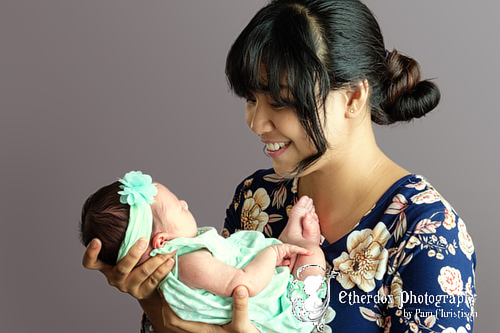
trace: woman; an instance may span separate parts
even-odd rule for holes
[[[463,222],[453,209],[423,177],[411,174],[384,155],[377,145],[373,133],[372,122],[383,125],[420,118],[436,107],[441,95],[435,83],[421,80],[418,62],[395,51],[386,51],[380,29],[371,12],[358,0],[276,0],[260,10],[236,40],[227,57],[226,72],[232,90],[247,101],[246,120],[249,127],[258,135],[273,163],[273,169],[256,171],[238,186],[232,203],[228,209],[223,231],[226,235],[242,229],[260,230],[269,236],[293,243],[292,233],[286,227],[288,208],[304,194],[314,200],[324,238],[323,249],[331,270],[337,274],[330,281],[330,305],[337,315],[328,325],[335,332],[390,332],[472,331],[475,293],[474,279],[475,259],[474,247]],[[162,302],[152,288],[170,271],[172,263],[164,258],[151,259],[142,270],[131,270],[132,264],[141,253],[137,248],[112,270],[94,261],[99,248],[97,240],[96,247],[87,251],[83,264],[88,268],[101,269],[113,285],[137,298],[158,332],[174,323],[184,328],[178,332],[203,330],[198,324],[177,322],[163,304],[169,323],[163,323],[160,310]],[[238,310],[230,331],[251,331],[243,298],[234,300]]]

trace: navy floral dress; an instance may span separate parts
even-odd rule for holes
[[[325,327],[324,332],[428,332],[463,333],[472,332],[475,310],[475,272],[476,260],[473,243],[464,223],[450,205],[422,176],[408,175],[395,183],[349,233],[333,244],[323,241],[322,247],[330,270],[336,273],[334,278],[330,279],[330,305],[336,312],[335,318]],[[263,232],[267,237],[278,237],[286,224],[290,209],[297,200],[297,179],[285,180],[276,175],[272,169],[258,171],[239,184],[227,212],[222,231],[223,236],[242,230],[255,230]],[[143,332],[149,332],[150,325],[146,319],[143,323]]]

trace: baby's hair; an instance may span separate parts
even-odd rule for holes
[[[120,246],[124,239],[129,220],[130,207],[126,204],[120,203],[120,195],[116,192],[120,191],[120,182],[117,181],[109,185],[103,187],[88,197],[82,208],[80,226],[80,240],[86,247],[93,238],[100,238],[102,245],[98,258],[107,264],[115,266]]]

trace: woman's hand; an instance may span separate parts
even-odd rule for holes
[[[214,333],[258,333],[259,331],[251,324],[248,313],[248,291],[246,287],[242,286],[235,287],[233,294],[233,317],[232,322],[224,326],[220,326],[196,322],[190,321],[184,321],[177,316],[162,297],[163,327],[159,327],[153,323],[156,333],[168,332],[183,333],[191,332]]]
[[[116,287],[121,291],[129,294],[135,298],[141,300],[160,297],[155,289],[158,285],[172,269],[174,262],[171,258],[175,253],[160,255],[150,258],[139,267],[134,268],[147,248],[148,243],[146,239],[142,238],[136,242],[123,259],[118,262],[115,266],[110,266],[97,258],[102,246],[100,239],[93,239],[88,245],[83,258],[82,263],[85,268],[100,271],[105,275],[110,285]]]
[[[256,329],[250,321],[248,311],[248,298],[249,294],[247,288],[243,286],[239,286],[234,289],[233,295],[233,315],[232,322],[224,326],[225,332],[240,333],[249,333],[254,332],[259,333],[259,330]]]
[[[248,290],[242,286],[236,287],[233,296],[233,318],[232,322],[222,327],[220,326],[182,320],[172,311],[164,299],[156,291],[156,287],[172,269],[174,262],[171,258],[175,253],[160,255],[150,258],[139,267],[134,268],[147,248],[147,239],[141,238],[129,251],[123,259],[114,266],[103,263],[98,257],[102,244],[99,239],[93,239],[89,244],[85,252],[82,263],[85,268],[100,271],[106,276],[108,283],[123,292],[128,293],[139,300],[152,322],[156,332],[177,332],[181,333],[189,332],[224,333],[251,333],[260,332],[251,324],[248,314]],[[155,316],[154,312],[158,311],[161,306],[161,316]],[[161,298],[161,303],[154,300]],[[149,305],[150,311],[146,310]]]

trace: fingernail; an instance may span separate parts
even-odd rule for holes
[[[172,258],[170,258],[164,263],[168,266],[173,266],[175,262]]]
[[[142,250],[143,249],[145,249],[147,245],[147,241],[143,238],[141,238],[138,242],[138,248]]]
[[[241,298],[245,297],[247,296],[247,292],[246,288],[242,287],[236,290],[236,297]]]
[[[97,247],[97,242],[94,240],[93,239],[90,243],[90,248],[94,249],[95,248]]]

